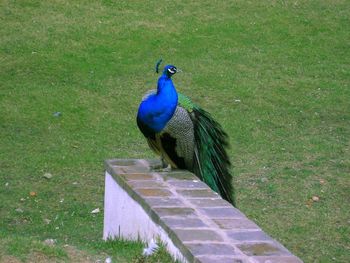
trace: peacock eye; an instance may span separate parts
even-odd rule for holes
[[[173,74],[176,72],[176,68],[174,67],[170,68],[169,67],[168,71]]]

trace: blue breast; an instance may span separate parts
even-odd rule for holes
[[[140,129],[148,138],[151,133],[157,133],[161,131],[166,125],[173,115],[175,111],[177,104],[178,100],[178,96],[176,90],[170,77],[163,74],[158,80],[157,93],[151,95],[143,101],[141,103],[139,107],[137,118],[137,122]]]

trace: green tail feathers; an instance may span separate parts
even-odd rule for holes
[[[227,135],[223,130],[220,124],[213,119],[208,112],[207,112],[191,102],[189,98],[179,93],[179,101],[180,105],[190,112],[192,120],[194,124],[195,148],[195,163],[192,171],[211,188],[222,196],[222,198],[228,201],[235,206],[234,191],[232,184],[232,176],[230,172],[230,168],[231,164],[228,156],[226,150],[229,144]]]
[[[213,190],[217,192],[226,200],[235,205],[234,196],[234,192],[232,184],[232,176],[229,170],[231,164],[225,148],[228,147],[228,136],[222,129],[219,123],[218,123],[205,111],[201,109],[194,109],[194,113],[196,117],[195,129],[195,140],[197,152],[197,156],[199,165],[195,166],[194,173],[200,176],[202,180],[210,186]]]

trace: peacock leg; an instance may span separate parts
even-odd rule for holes
[[[163,158],[163,156],[162,154],[161,159],[162,167],[163,169],[168,167],[167,161],[166,163],[164,156]]]

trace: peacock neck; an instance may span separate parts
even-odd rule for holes
[[[168,122],[172,117],[176,109],[178,101],[178,95],[175,88],[173,83],[170,77],[164,74],[158,79],[157,92],[147,97],[140,105],[138,112],[137,118],[138,124],[141,130],[149,135],[159,132],[166,126]]]
[[[178,95],[177,97],[177,92],[171,78],[165,74],[164,74],[158,79],[157,92],[157,99],[159,103],[163,104],[162,101],[168,106],[173,105],[177,105]]]
[[[178,95],[176,91],[175,87],[170,77],[163,74],[158,80],[157,92],[154,98],[153,102],[151,102],[152,106],[150,110],[154,113],[155,118],[151,121],[154,122],[152,125],[157,132],[164,128],[173,115],[176,109],[178,101]]]

